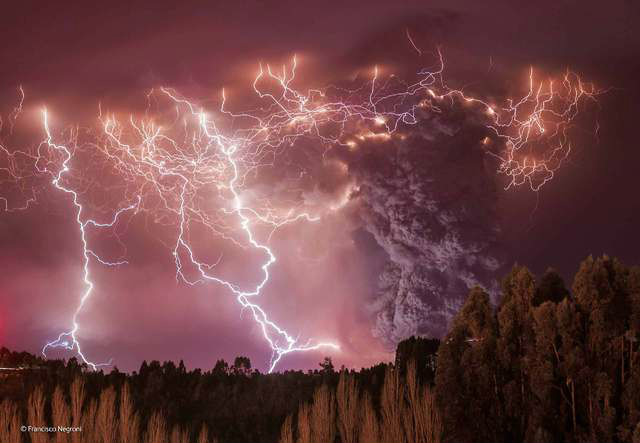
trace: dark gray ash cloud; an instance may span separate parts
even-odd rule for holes
[[[480,284],[495,294],[497,271],[504,261],[497,240],[499,229],[496,220],[497,187],[494,163],[482,148],[481,141],[486,131],[471,112],[446,110],[441,114],[423,113],[418,124],[400,130],[407,138],[365,144],[355,153],[344,156],[359,190],[351,196],[359,203],[359,214],[363,229],[370,233],[387,257],[386,264],[380,273],[375,295],[368,309],[374,317],[373,334],[390,346],[412,335],[441,336],[471,287]]]

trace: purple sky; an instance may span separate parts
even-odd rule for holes
[[[223,85],[236,103],[245,100],[259,61],[281,64],[295,53],[300,56],[300,74],[305,85],[343,80],[378,65],[399,75],[411,75],[424,61],[411,47],[405,35],[407,28],[418,46],[430,54],[440,45],[447,61],[447,78],[453,85],[493,96],[514,90],[525,81],[528,67],[552,74],[570,67],[587,79],[612,90],[600,98],[599,137],[592,137],[587,127],[568,165],[537,195],[523,189],[500,194],[496,219],[503,231],[499,238],[509,263],[517,261],[539,272],[552,265],[569,278],[586,255],[607,253],[634,264],[640,263],[640,201],[635,194],[640,153],[634,130],[640,96],[636,82],[640,72],[640,38],[633,28],[640,9],[633,1],[588,2],[544,1],[530,3],[489,1],[351,2],[192,2],[189,6],[161,1],[152,3],[22,2],[4,8],[0,20],[0,105],[4,116],[17,102],[16,86],[22,84],[27,96],[24,119],[35,120],[37,110],[45,103],[59,125],[95,122],[98,101],[113,110],[139,110],[145,106],[144,93],[153,86],[166,85],[214,99]],[[123,236],[130,265],[117,270],[92,265],[97,291],[81,317],[83,345],[94,361],[113,359],[120,369],[135,370],[143,359],[184,359],[189,366],[211,368],[217,359],[246,355],[263,371],[270,354],[254,323],[242,312],[224,288],[213,285],[192,288],[177,284],[170,251],[152,236],[142,220],[134,219]],[[282,229],[272,242],[279,259],[264,297],[270,313],[294,335],[339,341],[341,352],[319,351],[285,357],[279,368],[313,368],[328,353],[338,365],[367,366],[392,355],[372,333],[371,304],[381,259],[353,236],[357,226],[349,207],[316,224],[298,224]],[[44,342],[67,327],[81,290],[80,247],[68,198],[50,190],[28,212],[0,213],[0,343],[13,349],[38,352]],[[245,257],[231,257],[226,272],[247,279]],[[96,240],[108,253],[111,241],[104,238]]]

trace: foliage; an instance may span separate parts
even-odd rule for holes
[[[479,288],[473,289],[465,304],[454,320],[452,329],[442,343],[438,353],[436,380],[437,399],[443,415],[445,440],[461,442],[487,441],[502,442],[533,441],[574,442],[633,442],[640,420],[640,375],[638,353],[640,333],[640,271],[636,268],[628,268],[617,260],[605,256],[597,259],[589,257],[581,264],[570,294],[557,274],[549,270],[536,285],[533,275],[525,268],[516,265],[503,282],[501,302],[494,313],[490,308],[487,295]]]

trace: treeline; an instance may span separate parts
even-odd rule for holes
[[[67,361],[42,359],[26,353],[16,353],[0,348],[0,367],[22,368],[17,371],[0,371],[0,442],[28,442],[27,434],[21,433],[22,440],[15,440],[16,435],[10,432],[10,423],[32,424],[29,417],[38,416],[38,426],[71,426],[72,420],[61,424],[59,415],[54,414],[55,402],[64,399],[71,409],[86,417],[80,421],[86,423],[81,434],[72,434],[83,438],[79,441],[96,443],[119,441],[118,434],[114,440],[104,437],[100,439],[101,432],[92,433],[99,425],[91,419],[96,411],[113,411],[114,423],[119,424],[125,392],[136,417],[136,430],[140,443],[163,443],[157,437],[161,432],[151,439],[149,429],[157,426],[152,421],[163,423],[161,427],[169,437],[178,429],[191,442],[200,442],[202,427],[208,430],[208,441],[230,442],[277,442],[284,419],[296,411],[300,405],[311,400],[317,387],[325,385],[333,388],[338,385],[340,374],[327,357],[316,370],[263,374],[252,368],[248,357],[237,357],[232,365],[220,359],[211,371],[187,370],[182,362],[143,362],[139,370],[127,375],[115,369],[108,373],[90,370],[73,358]],[[359,383],[370,388],[377,398],[384,382],[387,365],[380,365],[359,371],[343,371],[357,378]],[[72,405],[74,386],[82,381],[84,398]],[[42,413],[33,411],[33,398],[42,398]],[[437,349],[437,340],[428,340],[433,350]],[[430,378],[433,379],[433,370],[429,370]]]
[[[325,359],[317,370],[264,374],[252,369],[249,359],[239,356],[231,365],[220,359],[211,371],[187,370],[182,362],[143,362],[140,370],[132,373],[89,371],[74,359],[67,361],[45,360],[26,354],[0,350],[0,367],[23,367],[20,371],[0,372],[0,442],[138,442],[305,443],[536,442],[611,442],[640,443],[640,268],[628,268],[615,259],[605,257],[583,261],[569,291],[558,274],[549,270],[537,281],[527,269],[516,265],[503,281],[500,302],[493,307],[488,294],[478,287],[472,290],[443,341],[413,337],[398,344],[395,362],[357,371],[334,368],[330,359]],[[16,432],[17,423],[56,425],[84,424],[82,433],[48,435]]]
[[[627,268],[620,261],[606,257],[596,259],[588,258],[582,263],[574,279],[571,292],[566,289],[560,277],[552,271],[547,272],[538,283],[525,267],[515,266],[503,281],[500,303],[495,311],[486,293],[479,288],[473,289],[453,322],[451,329],[439,348],[435,384],[437,400],[444,422],[444,440],[455,442],[640,442],[640,362],[638,358],[640,331],[640,268]]]

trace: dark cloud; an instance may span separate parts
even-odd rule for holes
[[[504,260],[504,255],[497,244],[498,228],[495,213],[498,196],[493,164],[480,144],[487,131],[474,113],[446,107],[442,113],[420,112],[417,124],[403,129],[389,140],[365,142],[353,151],[345,150],[339,155],[348,165],[355,189],[351,197],[358,207],[358,215],[364,229],[371,234],[388,259],[378,278],[377,294],[367,307],[374,318],[373,333],[389,345],[414,334],[440,336],[471,286],[479,284],[495,293],[495,277]]]
[[[500,268],[517,260],[539,271],[552,264],[569,277],[585,254],[606,252],[637,263],[640,238],[635,234],[640,208],[630,192],[637,187],[635,171],[640,160],[635,125],[637,116],[640,39],[634,29],[639,3],[630,1],[593,2],[427,1],[379,2],[193,2],[188,5],[166,2],[73,2],[69,3],[15,2],[3,8],[0,20],[0,105],[5,116],[17,102],[16,86],[23,83],[27,96],[23,121],[40,137],[38,111],[46,102],[56,128],[95,121],[98,101],[108,110],[144,110],[147,88],[169,84],[215,108],[221,87],[226,86],[230,105],[245,110],[258,62],[281,64],[298,53],[300,85],[316,86],[349,80],[367,81],[375,63],[383,74],[411,79],[419,67],[432,65],[436,46],[443,47],[447,83],[484,96],[502,98],[520,93],[530,64],[542,73],[557,73],[569,66],[600,85],[618,87],[601,99],[599,145],[588,125],[568,164],[539,195],[523,189],[502,192],[494,180],[495,166],[479,145],[485,131],[473,112],[447,109],[440,115],[422,115],[418,124],[401,130],[407,139],[362,142],[357,150],[332,149],[312,143],[298,145],[253,181],[245,197],[275,196],[311,210],[334,207],[319,222],[290,225],[273,238],[279,260],[263,299],[275,317],[303,337],[336,338],[344,347],[336,362],[356,366],[389,357],[387,346],[410,334],[440,335],[471,284],[479,283],[492,289]],[[210,367],[218,356],[250,355],[259,368],[270,356],[259,333],[224,290],[211,286],[186,287],[176,284],[169,250],[157,237],[173,235],[170,225],[160,228],[137,218],[122,236],[131,266],[115,271],[96,268],[96,297],[81,318],[87,348],[100,362],[113,356],[120,367],[133,370],[143,358],[185,358],[190,365]],[[38,352],[42,343],[66,325],[80,290],[79,243],[68,200],[49,189],[47,178],[37,206],[27,213],[0,214],[0,340],[13,347]],[[242,255],[226,255],[225,272],[248,275],[253,269]],[[314,367],[322,355],[316,353],[287,357],[282,367]],[[107,237],[95,237],[105,254],[119,253]],[[226,247],[203,239],[200,246],[216,252]],[[113,206],[113,192],[94,196]],[[407,30],[423,53],[419,55],[406,38]]]

